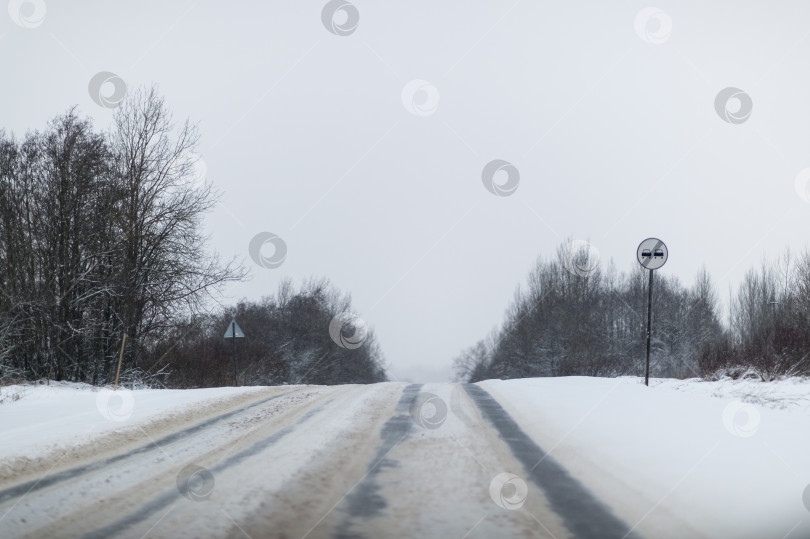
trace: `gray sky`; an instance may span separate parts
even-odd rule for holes
[[[637,243],[652,235],[666,241],[671,258],[660,271],[689,283],[705,263],[724,299],[749,267],[787,247],[804,250],[810,215],[804,170],[810,166],[810,3],[799,0],[774,3],[733,1],[656,3],[591,1],[551,2],[370,2],[357,0],[334,16],[334,34],[323,23],[324,0],[287,2],[155,1],[13,2],[0,16],[1,126],[20,135],[76,104],[101,127],[108,127],[113,109],[95,104],[87,87],[96,73],[110,71],[131,88],[156,82],[176,116],[198,122],[202,133],[200,152],[209,179],[223,193],[222,202],[206,220],[214,248],[225,257],[242,256],[251,270],[252,280],[228,287],[226,302],[273,293],[282,277],[328,276],[336,286],[352,293],[354,306],[376,331],[394,377],[428,381],[446,379],[452,358],[498,325],[517,284],[522,282],[538,254],[550,255],[565,238],[589,240],[605,262],[612,257],[621,271],[634,267]],[[248,257],[248,242],[261,231],[281,236],[288,248],[285,262],[275,269],[260,268]],[[512,164],[519,173],[518,188],[499,197],[484,188],[482,169],[496,158]],[[728,86],[745,92],[719,108],[715,97]],[[355,29],[345,12],[354,10],[360,17]]]

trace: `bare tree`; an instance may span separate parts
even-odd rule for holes
[[[198,188],[191,182],[198,134],[188,122],[177,129],[162,99],[154,88],[134,91],[116,114],[114,130],[106,134],[94,131],[90,121],[79,118],[74,108],[52,120],[44,132],[31,132],[21,142],[0,133],[0,292],[0,360],[5,371],[23,372],[26,376],[104,382],[110,378],[123,331],[130,337],[124,370],[140,368],[138,358],[162,333],[170,329],[179,313],[197,313],[207,298],[225,282],[243,277],[245,271],[234,262],[224,264],[207,249],[201,226],[204,213],[212,208],[217,199],[209,184]]]
[[[125,196],[120,200],[116,223],[120,231],[120,257],[117,261],[116,282],[116,312],[119,323],[133,345],[130,357],[134,368],[145,344],[144,337],[157,335],[169,326],[173,315],[180,309],[196,312],[210,291],[230,280],[241,279],[245,273],[234,261],[224,264],[206,250],[206,237],[201,234],[201,217],[213,208],[216,198],[209,183],[197,188],[193,182],[195,153],[199,139],[198,129],[187,122],[177,127],[156,87],[132,91],[114,116],[114,128],[108,140],[114,157],[116,177]]]

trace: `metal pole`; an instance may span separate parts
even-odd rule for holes
[[[648,386],[649,382],[650,357],[651,335],[651,320],[652,300],[653,278],[654,270],[649,270],[648,302],[647,332],[646,335],[646,362],[645,385]]]
[[[233,350],[233,368],[235,383],[237,387],[238,385],[237,371],[236,364],[236,344],[235,325],[235,321],[232,321],[232,329],[231,327],[232,332]]]

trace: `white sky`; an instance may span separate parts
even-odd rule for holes
[[[212,182],[225,196],[206,222],[214,248],[226,258],[238,254],[251,269],[252,280],[228,287],[226,302],[272,293],[282,278],[329,277],[336,286],[352,293],[354,306],[376,331],[395,379],[445,380],[453,357],[498,324],[517,284],[522,282],[538,254],[550,255],[565,238],[590,240],[605,262],[613,257],[620,270],[632,268],[638,243],[651,235],[666,241],[671,258],[661,271],[689,283],[705,263],[724,299],[749,267],[787,247],[805,249],[810,207],[794,186],[798,174],[810,165],[810,3],[799,0],[774,3],[739,1],[687,2],[662,1],[655,5],[671,19],[671,31],[654,20],[636,30],[635,18],[649,3],[636,1],[506,2],[352,2],[361,17],[356,31],[345,36],[330,34],[320,19],[324,1],[267,2],[177,1],[46,1],[42,20],[31,3],[13,0],[9,12],[24,14],[35,28],[23,28],[0,10],[0,125],[19,135],[75,105],[106,128],[113,112],[91,100],[87,84],[98,71],[113,71],[131,87],[157,82],[176,116],[198,122],[202,133],[201,154]],[[288,245],[287,260],[277,269],[264,269],[251,262],[246,247],[259,232],[277,233]],[[482,185],[482,168],[495,158],[510,162],[520,171],[520,184],[512,196],[496,197]],[[754,102],[750,117],[741,124],[726,123],[715,110],[715,96],[727,86],[742,89]],[[410,109],[426,108],[427,116],[413,115],[403,103],[402,90],[415,78],[431,83],[439,100],[435,110],[417,93]]]

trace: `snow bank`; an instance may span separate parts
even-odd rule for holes
[[[490,391],[536,441],[642,534],[661,538],[704,534],[711,537],[810,537],[810,459],[806,458],[810,442],[810,381],[797,379],[768,383],[745,381],[651,380],[649,389],[638,378],[624,377],[615,379],[570,377],[481,382],[481,386]]]
[[[127,389],[119,387],[115,393],[109,388],[100,388],[85,384],[52,381],[50,385],[16,385],[0,387],[0,460],[16,457],[37,458],[66,446],[84,443],[96,437],[126,429],[137,429],[158,417],[184,412],[204,405],[209,402],[261,390],[261,387],[231,387],[185,390]]]

